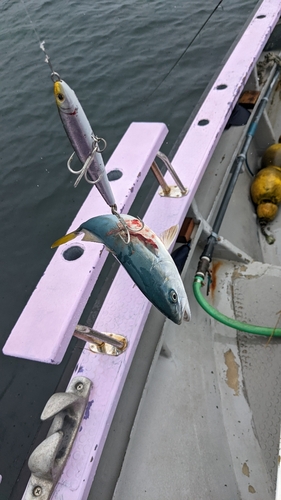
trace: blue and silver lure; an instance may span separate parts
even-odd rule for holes
[[[178,227],[174,226],[163,233],[160,238],[147,226],[137,218],[122,214],[130,237],[127,243],[122,235],[124,228],[114,215],[103,215],[92,218],[81,224],[77,230],[61,238],[52,244],[52,248],[56,247],[71,240],[83,233],[83,240],[103,243],[122,265],[145,296],[166,316],[177,324],[181,324],[183,319],[190,320],[190,309],[184,286],[181,278],[173,260],[167,250],[175,238]]]

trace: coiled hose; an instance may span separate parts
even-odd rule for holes
[[[239,321],[231,318],[221,313],[209,304],[202,294],[201,289],[204,279],[202,276],[195,275],[193,285],[193,289],[194,295],[197,301],[202,308],[211,316],[218,321],[228,326],[237,330],[245,332],[251,334],[261,335],[270,337],[272,336],[277,337],[281,337],[281,329],[259,326],[252,325],[245,323]]]

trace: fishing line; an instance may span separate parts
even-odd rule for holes
[[[28,18],[32,28],[33,29],[36,36],[39,42],[39,44],[41,44],[41,40],[33,22],[28,11],[25,3],[24,0],[21,0],[21,2],[24,8],[26,15]]]
[[[183,57],[199,35],[218,8],[223,1],[224,0],[219,0],[218,4],[216,6],[210,14],[199,30],[192,39],[186,48],[173,65],[169,71],[152,92],[148,97],[149,98],[153,95],[168,77],[171,73],[175,67]]]
[[[45,40],[41,41],[39,34],[32,20],[24,0],[20,0],[24,8],[26,15],[28,18],[33,30],[34,30],[35,35],[39,42],[39,46],[42,51],[44,52],[45,56],[45,61],[49,66],[51,70],[51,77],[53,81],[54,82],[58,80],[60,80],[60,75],[54,71],[50,58],[47,53],[45,49]]]

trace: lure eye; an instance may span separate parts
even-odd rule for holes
[[[64,100],[64,96],[60,93],[58,95],[57,93],[57,98],[62,102]]]
[[[172,289],[171,291],[170,289],[169,296],[169,300],[173,303],[177,303],[178,301],[178,296],[176,292],[174,292],[176,291]]]

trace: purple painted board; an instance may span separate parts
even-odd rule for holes
[[[53,495],[53,500],[86,500],[93,480],[112,419],[145,322],[151,306],[146,299],[134,285],[124,270],[120,268],[104,303],[94,326],[97,329],[126,335],[129,340],[128,350],[118,358],[114,358],[91,354],[86,345],[81,356],[74,377],[79,370],[93,381],[93,387],[90,399],[93,403],[73,446],[70,458]],[[156,232],[160,233],[166,228],[182,221],[191,202],[205,169],[227,121],[229,115],[267,39],[281,12],[281,2],[265,0],[214,84],[192,124],[173,160],[173,164],[182,181],[190,190],[186,197],[179,199],[161,198],[156,194],[144,218],[145,222]],[[203,127],[197,124],[202,119],[209,119],[209,124]],[[217,86],[223,83],[228,87],[221,91],[217,90]],[[166,180],[170,183],[170,176],[166,174]],[[267,15],[259,20],[258,15]],[[229,102],[233,103],[229,109]]]
[[[68,261],[64,259],[63,254],[67,247],[77,246],[76,240],[63,247],[59,247],[41,279],[38,284],[10,335],[3,349],[4,354],[50,363],[59,363],[62,359],[70,341],[74,330],[108,254],[101,245],[84,242],[78,244],[85,251],[78,260]],[[118,169],[124,173],[121,179],[112,183],[112,188],[118,204],[118,209],[127,213],[150,167],[168,132],[166,125],[159,123],[132,123],[109,160],[107,164],[107,172]],[[109,212],[109,208],[94,186],[69,229],[74,230],[84,221],[93,216]],[[60,235],[54,235],[54,239]]]

